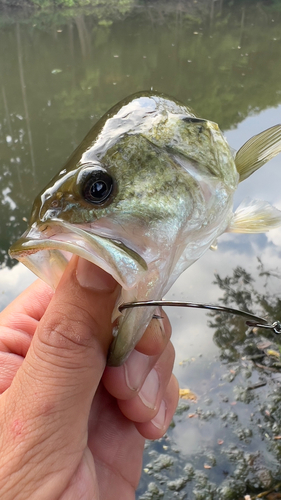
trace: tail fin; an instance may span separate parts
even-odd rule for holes
[[[252,200],[248,202],[245,200],[236,210],[230,223],[226,231],[228,232],[243,233],[262,233],[274,228],[281,226],[281,211],[264,201],[260,200]]]
[[[244,180],[271,159],[281,152],[281,125],[275,125],[248,140],[237,152],[235,158],[235,162],[237,170],[240,175],[240,182]]]

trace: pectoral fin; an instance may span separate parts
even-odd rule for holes
[[[259,200],[252,200],[248,202],[244,201],[237,209],[234,214],[232,220],[227,228],[227,232],[244,233],[262,233],[274,228],[281,226],[281,211],[271,205],[265,201]]]
[[[281,125],[276,125],[253,137],[244,144],[238,151],[235,157],[235,162],[237,170],[240,175],[240,182],[244,180],[271,159],[281,152]]]

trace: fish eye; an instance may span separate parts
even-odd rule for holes
[[[113,178],[109,175],[107,171],[101,168],[97,168],[99,169],[95,169],[89,174],[84,182],[82,189],[82,194],[85,200],[86,201],[95,205],[99,205],[104,203],[110,196],[113,190],[114,183]]]

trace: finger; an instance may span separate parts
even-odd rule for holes
[[[140,477],[144,444],[144,439],[137,430],[133,422],[128,420],[120,411],[116,400],[100,384],[96,393],[90,416],[88,428],[88,445],[90,449],[95,457],[95,465],[99,474],[106,477],[105,481],[99,481],[102,489],[102,482],[108,491],[101,490],[99,499],[115,498],[124,500],[128,498],[127,494],[123,497],[120,482],[125,479],[133,486],[134,492],[137,487]],[[118,463],[118,473],[114,476],[115,494],[109,495],[109,490],[113,483],[109,481],[108,471],[113,471],[117,469]],[[132,498],[136,497],[132,493]]]
[[[8,326],[17,330],[24,331],[30,330],[26,326],[30,324],[32,325],[31,332],[33,334],[37,326],[38,321],[40,320],[49,304],[54,292],[49,285],[38,279],[25,290],[10,304],[0,313],[0,325]],[[27,322],[29,319],[34,321]]]
[[[0,395],[9,388],[14,378],[17,371],[20,367],[23,361],[23,357],[10,353],[4,352],[0,352]]]
[[[162,319],[152,319],[142,338],[123,365],[119,367],[111,367],[107,366],[103,375],[103,383],[109,393],[118,399],[129,399],[134,398],[142,386],[145,379],[165,349],[169,341],[171,334],[171,326],[166,314],[161,310]]]
[[[172,374],[157,413],[151,421],[144,422],[135,424],[137,429],[141,435],[147,439],[155,440],[161,438],[165,433],[170,425],[172,419],[177,407],[179,396],[179,386],[176,377]]]
[[[152,356],[160,355],[163,351],[167,344],[171,336],[171,326],[168,318],[165,312],[160,308],[156,308],[155,314],[148,327],[141,338],[136,347],[136,350],[147,355]]]
[[[141,388],[136,396],[132,399],[118,400],[118,404],[121,411],[127,418],[135,422],[147,422],[153,419],[159,411],[160,405],[171,377],[174,361],[175,354],[174,347],[170,341],[166,348],[152,369],[148,374]]]
[[[43,315],[54,293],[51,288],[40,280],[37,280],[14,300],[9,306],[0,313],[0,395],[9,387],[29,348],[31,340],[38,325],[38,322]]]
[[[10,447],[15,447],[17,454],[10,453],[7,465],[12,471],[18,467],[19,485],[30,473],[29,466],[34,469],[32,473],[38,483],[46,481],[51,489],[58,486],[50,483],[55,464],[59,462],[65,480],[69,480],[86,444],[88,419],[91,403],[105,366],[108,348],[112,339],[111,314],[119,292],[119,288],[113,278],[92,264],[74,257],[71,261],[34,335],[29,350],[10,387],[1,397],[1,405],[8,413],[5,417],[5,431],[2,435]],[[61,488],[66,486],[62,481]],[[31,464],[27,459],[31,456]]]

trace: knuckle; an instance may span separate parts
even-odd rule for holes
[[[88,314],[84,311],[82,312],[80,307],[72,303],[71,308],[67,307],[54,308],[48,316],[40,330],[40,337],[42,342],[53,347],[65,349],[77,348],[77,346],[84,347],[88,347],[92,337],[92,333],[91,322]]]

